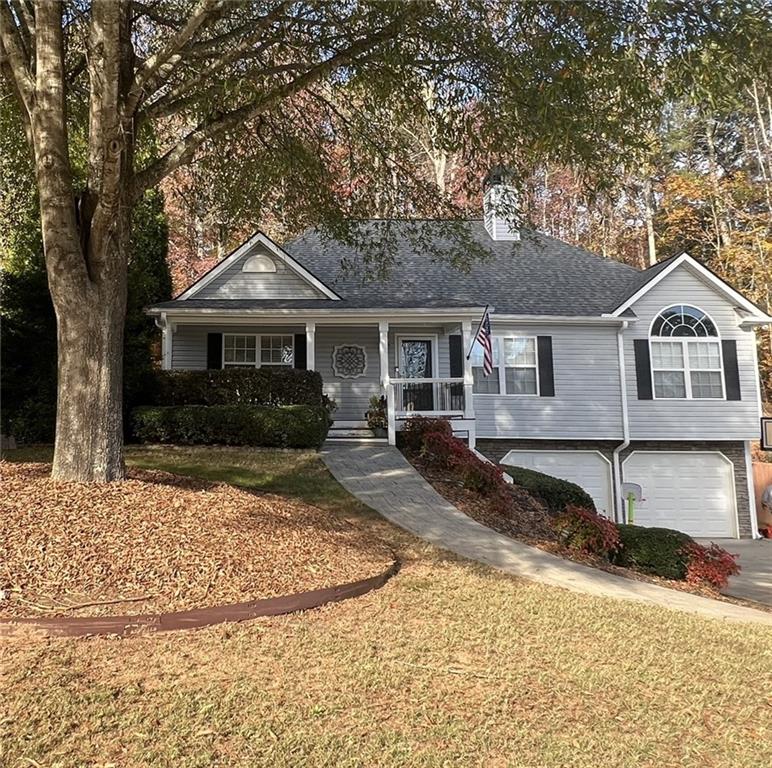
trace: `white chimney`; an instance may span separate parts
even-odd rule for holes
[[[496,241],[520,241],[520,234],[517,221],[518,198],[516,189],[511,182],[512,174],[503,166],[496,166],[487,175],[483,183],[484,199],[483,197],[484,224],[489,236]]]

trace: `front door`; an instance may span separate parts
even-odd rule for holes
[[[434,411],[434,387],[431,382],[421,383],[420,379],[432,379],[433,373],[434,339],[409,337],[411,338],[400,338],[399,345],[399,378],[418,380],[403,385],[402,401],[400,410],[409,411]]]

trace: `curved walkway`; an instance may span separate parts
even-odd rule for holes
[[[394,447],[380,444],[327,442],[322,450],[322,458],[333,475],[348,491],[392,522],[437,546],[518,576],[575,591],[600,596],[632,600],[727,620],[760,622],[772,626],[772,614],[748,607],[719,601],[630,579],[566,560],[498,533],[465,515],[437,493]]]

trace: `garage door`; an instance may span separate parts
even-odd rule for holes
[[[623,463],[624,481],[641,484],[643,500],[636,507],[635,522],[640,525],[673,528],[697,537],[734,537],[736,533],[736,520],[733,466],[722,454],[715,452],[694,452],[688,453],[666,452],[633,452]]]
[[[564,451],[512,450],[502,459],[501,464],[536,470],[545,474],[572,482],[583,488],[593,499],[597,510],[613,518],[612,497],[613,499],[611,468],[610,462],[596,451]]]

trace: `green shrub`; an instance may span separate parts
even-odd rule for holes
[[[689,561],[689,549],[694,542],[691,537],[684,533],[670,529],[629,525],[618,525],[621,546],[614,555],[614,562],[625,567],[634,567],[646,572],[669,579],[682,580],[686,578]]]
[[[595,505],[591,496],[579,486],[573,483],[550,476],[534,470],[524,468],[505,466],[504,471],[513,478],[514,483],[522,487],[532,495],[542,500],[547,507],[550,513],[554,515],[562,513],[568,506],[572,505],[595,511]]]
[[[243,445],[298,448],[319,448],[326,437],[330,422],[327,410],[322,406],[297,405],[276,407],[243,405],[152,406],[137,408],[132,413],[133,434],[140,442],[171,443],[186,445],[203,444]]]
[[[56,398],[55,393],[51,397],[33,396],[23,402],[20,407],[15,410],[10,419],[9,434],[13,435],[19,444],[50,443],[54,441],[56,418]]]
[[[253,369],[230,368],[219,370],[187,371],[183,370],[156,371],[156,390],[151,404],[165,406],[204,405],[236,405],[275,406],[298,405],[320,406],[325,404],[322,388],[322,378],[319,372],[288,368],[264,367]]]

